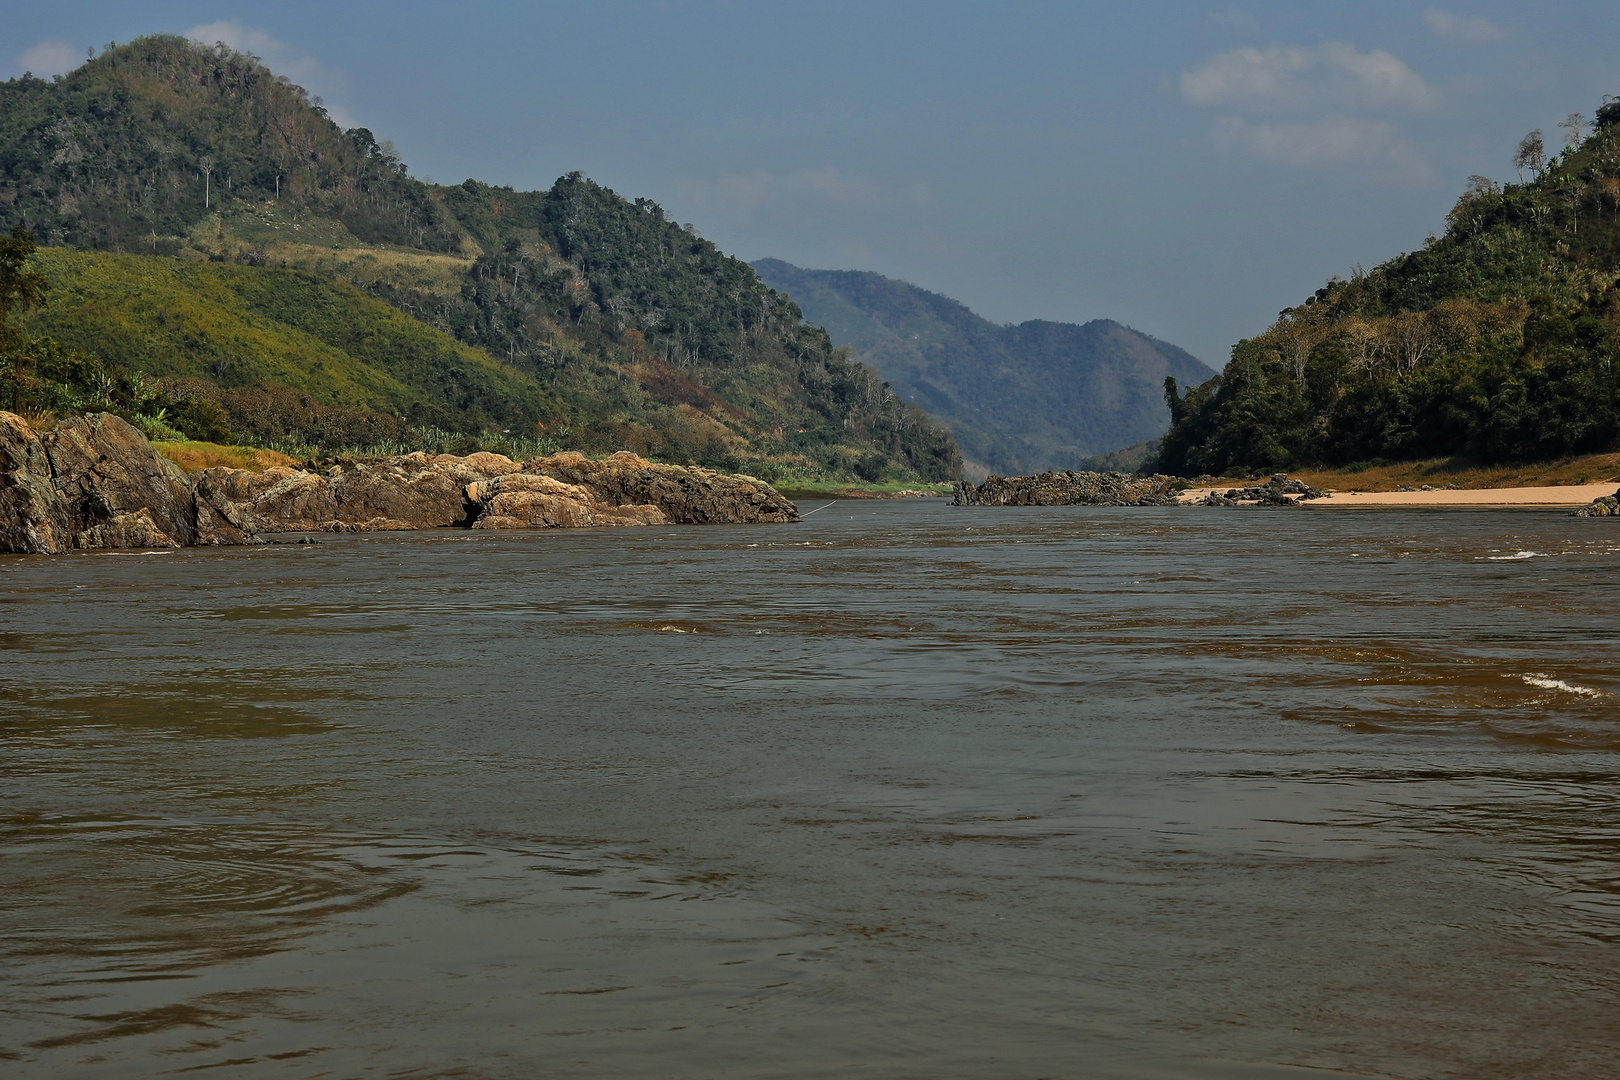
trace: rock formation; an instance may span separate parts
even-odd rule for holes
[[[53,429],[39,436],[18,416],[0,411],[0,552],[53,553],[76,549],[147,547],[161,548],[250,543],[254,538],[252,524],[212,482],[195,482],[150,446],[141,432],[111,413],[60,421]]]
[[[0,552],[50,553],[81,549],[253,543],[262,532],[346,532],[454,527],[486,529],[570,528],[630,525],[798,522],[798,508],[761,480],[699,468],[656,464],[626,452],[596,462],[575,451],[518,463],[497,454],[477,453],[464,457],[416,453],[374,462],[345,462],[322,472],[278,466],[260,473],[218,467],[189,477],[150,446],[139,431],[110,413],[64,421],[39,436],[18,416],[0,411]]]
[[[961,481],[956,484],[953,506],[1050,506],[1073,505],[1123,506],[1163,506],[1178,505],[1171,489],[1178,478],[1160,475],[1141,477],[1127,474],[1065,471],[1007,478],[992,475],[980,486]]]
[[[577,452],[565,452],[519,464],[497,454],[481,453],[463,457],[417,453],[375,462],[333,466],[324,474],[278,466],[262,473],[216,468],[203,473],[267,532],[396,530],[456,526],[495,529],[661,524],[780,523],[799,521],[797,507],[761,480],[694,467],[655,464],[622,452],[596,462]]]
[[[1572,516],[1583,517],[1620,517],[1620,489],[1613,495],[1600,497],[1589,504],[1574,511]]]
[[[1303,501],[1330,497],[1330,493],[1322,489],[1309,486],[1298,480],[1290,479],[1286,473],[1276,473],[1265,484],[1252,484],[1240,489],[1229,489],[1224,492],[1212,491],[1199,501],[1198,505],[1222,507],[1234,507],[1246,504],[1251,505],[1294,506]]]

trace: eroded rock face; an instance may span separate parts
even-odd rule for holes
[[[102,414],[63,421],[42,436],[35,435],[21,417],[0,412],[0,551],[23,553],[55,553],[75,549],[143,547],[170,548],[203,544],[238,544],[254,542],[252,527],[241,511],[214,486],[194,482],[151,446],[141,432],[114,415]]]
[[[49,461],[40,440],[19,416],[0,411],[0,552],[31,553],[54,553],[72,548],[72,534],[62,500],[52,484]]]
[[[191,491],[183,472],[153,449],[139,430],[109,413],[63,421],[42,437],[54,484],[64,503],[77,548],[172,547],[190,546],[197,542],[196,516]]]

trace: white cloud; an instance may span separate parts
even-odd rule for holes
[[[1339,110],[1426,110],[1435,103],[1435,94],[1424,79],[1400,59],[1382,50],[1359,51],[1347,43],[1329,42],[1318,46],[1276,45],[1263,49],[1246,47],[1215,54],[1198,67],[1182,73],[1180,87],[1183,97],[1193,105],[1236,107],[1251,110],[1308,112],[1326,106]]]
[[[1229,151],[1278,165],[1315,168],[1335,168],[1397,184],[1423,184],[1433,179],[1433,169],[1423,155],[1392,123],[1356,117],[1333,117],[1311,122],[1287,123],[1256,123],[1231,115],[1216,119],[1213,133],[1217,144]]]
[[[31,46],[20,54],[15,61],[14,70],[32,72],[35,76],[47,77],[68,72],[84,62],[85,57],[79,50],[60,39],[48,39]]]
[[[1425,23],[1434,34],[1444,40],[1465,45],[1481,45],[1504,39],[1509,36],[1505,29],[1483,18],[1465,16],[1437,9],[1429,9],[1424,16]]]

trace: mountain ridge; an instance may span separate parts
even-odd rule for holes
[[[1076,467],[1081,461],[1160,436],[1171,418],[1161,396],[1164,377],[1207,379],[1214,371],[1183,350],[1107,318],[1076,324],[1034,319],[1018,324],[993,324],[953,298],[869,271],[807,270],[778,259],[759,259],[750,264],[768,284],[791,297],[810,320],[825,327],[835,343],[851,347],[858,358],[872,366],[906,398],[949,424],[971,469],[1012,474]]]
[[[904,401],[871,370],[851,361],[743,263],[672,221],[649,199],[626,199],[574,172],[539,192],[479,184],[431,185],[411,177],[390,146],[363,128],[342,131],[305,91],[246,55],[161,34],[111,48],[55,81],[25,78],[0,83],[0,215],[26,224],[47,245],[106,253],[108,259],[225,262],[268,297],[285,291],[266,274],[300,272],[381,300],[445,339],[414,385],[440,409],[435,421],[477,438],[544,416],[584,451],[630,450],[647,456],[788,476],[943,480],[961,468],[950,433]],[[494,382],[523,388],[509,404],[457,405],[456,349],[477,348],[509,374]],[[55,327],[84,349],[110,350],[115,328],[107,305],[76,305],[77,328]],[[304,388],[276,383],[254,421],[262,428]],[[57,271],[85,271],[116,292],[117,265],[67,260]],[[141,356],[108,352],[99,361],[160,373]],[[63,384],[42,397],[66,406],[88,389]],[[193,372],[189,393],[209,393],[206,383],[230,380]],[[333,301],[363,324],[369,316],[351,298]],[[19,385],[29,361],[4,360]],[[154,262],[154,278],[183,278]],[[363,342],[364,325],[340,330]]]

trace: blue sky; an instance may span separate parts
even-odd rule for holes
[[[575,168],[626,195],[651,197],[729,252],[750,259],[771,255],[810,267],[871,269],[949,294],[994,320],[1115,318],[1183,346],[1218,367],[1235,340],[1255,333],[1329,277],[1421,245],[1473,173],[1510,180],[1512,147],[1532,127],[1555,139],[1568,112],[1591,114],[1606,93],[1620,94],[1620,4],[1606,3],[1074,3],[601,2],[541,3],[0,3],[7,29],[0,66],[48,75],[82,61],[87,48],[152,32],[188,33],[250,50],[322,97],[335,116],[393,141],[416,175],[447,183],[469,178],[534,189]]]

